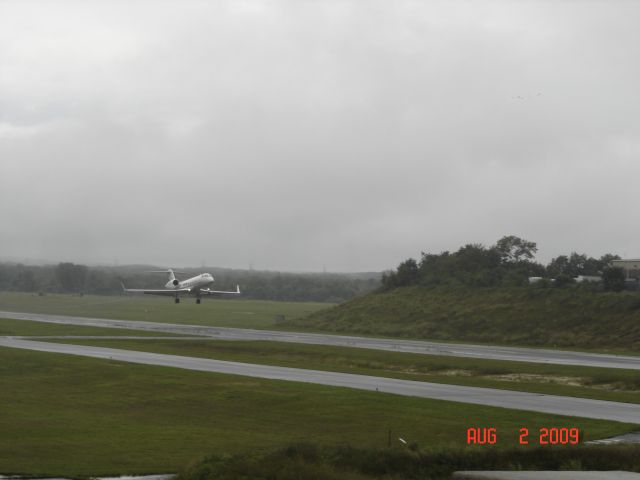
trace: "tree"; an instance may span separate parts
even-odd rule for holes
[[[413,258],[409,258],[398,266],[396,276],[396,282],[397,286],[406,286],[413,285],[417,283],[419,278],[419,271],[417,263]]]
[[[623,269],[618,267],[608,267],[604,269],[602,277],[603,277],[603,285],[605,290],[614,291],[622,291],[625,286],[625,275]]]
[[[588,258],[586,254],[577,254],[576,252],[572,252],[569,258],[569,271],[565,273],[571,276],[576,277],[574,276],[589,274],[585,269],[588,262]]]
[[[445,283],[445,280],[449,278],[452,266],[455,262],[455,257],[447,251],[445,251],[439,254],[433,254],[422,252],[421,263],[420,261],[419,272],[421,278],[421,282],[427,285],[432,284],[430,285]]]
[[[573,277],[580,275],[600,275],[605,268],[609,267],[612,260],[621,258],[618,255],[606,254],[599,259],[589,257],[585,254],[579,254],[573,251],[570,256],[563,255],[553,258],[547,267],[547,274],[551,277],[556,277],[561,274],[567,275]]]
[[[508,263],[517,263],[521,261],[527,261],[532,259],[537,251],[537,246],[535,242],[531,242],[512,235],[510,236],[505,236],[498,240],[494,248],[500,255],[503,262]]]
[[[55,275],[63,291],[70,292],[80,292],[84,290],[88,270],[87,266],[64,262],[66,263],[60,263],[56,266]]]
[[[480,270],[497,268],[500,264],[500,254],[493,248],[488,249],[480,244],[467,244],[459,249],[455,254],[457,259],[458,267],[460,270],[467,273],[472,272],[476,272]]]
[[[381,282],[383,291],[384,290],[395,288],[396,284],[396,276],[395,272],[391,271],[386,271],[382,273]]]
[[[619,260],[622,258],[618,255],[608,253],[603,255],[602,255],[598,261],[599,265],[598,271],[602,272],[607,268],[611,266],[611,262],[614,260]]]
[[[29,269],[25,269],[23,265],[19,264],[17,274],[15,278],[13,287],[17,290],[22,291],[33,292],[38,289],[38,283],[35,277],[33,270]]]
[[[562,274],[568,275],[569,267],[569,258],[565,255],[560,255],[560,256],[553,258],[547,266],[546,270],[548,276],[554,278]]]

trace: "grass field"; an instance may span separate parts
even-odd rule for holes
[[[280,302],[257,300],[206,298],[198,306],[193,298],[184,298],[180,304],[174,304],[173,299],[169,297],[139,296],[105,296],[87,295],[83,296],[61,295],[50,295],[40,296],[24,293],[0,292],[0,311],[14,311],[116,319],[141,320],[170,323],[265,329],[280,328],[275,317],[282,314],[286,320],[302,317],[331,306],[331,304],[307,302]]]
[[[467,428],[471,426],[496,427],[498,434],[497,449],[516,446],[519,429],[524,426],[535,432],[540,426],[579,427],[587,440],[632,431],[636,426],[612,422],[581,419],[389,395],[380,393],[180,370],[5,348],[0,348],[0,472],[40,475],[68,475],[72,476],[175,471],[210,454],[265,451],[294,442],[305,441],[323,445],[348,444],[364,447],[386,447],[390,428],[393,442],[400,436],[427,449],[449,446],[457,448],[464,444]]]
[[[308,317],[288,320],[285,326],[294,329],[302,328],[332,332],[394,337],[416,338],[477,343],[604,351],[640,354],[640,292],[601,292],[580,288],[540,288],[528,287],[494,288],[442,287],[437,288],[407,287],[386,292],[370,294],[312,314]]]
[[[516,447],[519,429],[524,426],[534,433],[540,426],[579,427],[585,439],[602,438],[638,429],[637,425],[565,417],[306,384],[222,375],[46,353],[0,348],[0,473],[75,476],[178,471],[208,455],[240,454],[243,460],[256,454],[258,468],[270,461],[269,453],[297,442],[308,442],[319,448],[352,445],[370,455],[378,449],[387,453],[399,449],[398,436],[419,447],[421,458],[429,452],[442,452],[445,459],[459,451],[474,451],[464,446],[466,429],[471,426],[497,427],[498,444],[482,451],[535,448]],[[438,382],[637,402],[640,372],[431,356],[417,354],[271,342],[229,342],[209,340],[84,340],[69,342],[246,362],[358,373]],[[343,328],[342,319],[328,326],[321,322],[326,304],[213,299],[197,306],[191,298],[176,306],[169,298],[47,295],[43,297],[13,293],[0,293],[0,310],[248,328],[316,330]],[[49,324],[0,319],[0,335],[146,335],[137,331]],[[369,335],[384,335],[385,329],[360,332]],[[390,429],[393,448],[387,449]],[[283,323],[275,319],[282,314],[288,320]],[[196,473],[198,480],[212,478]]]
[[[98,346],[197,357],[300,368],[334,371],[413,380],[523,391],[634,403],[640,403],[640,371],[491,360],[461,358],[339,347],[271,342],[203,340],[130,340],[115,339],[74,341],[65,339],[57,342]]]
[[[0,336],[46,336],[53,335],[57,336],[62,335],[101,336],[182,336],[180,335],[168,334],[160,332],[153,332],[124,329],[93,327],[44,323],[32,321],[26,321],[0,318]]]

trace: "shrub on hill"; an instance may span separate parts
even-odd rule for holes
[[[625,287],[625,275],[622,269],[618,267],[610,267],[604,269],[603,276],[603,285],[606,290],[617,291],[622,291]]]
[[[442,448],[431,451],[412,450],[394,447],[385,449],[367,448],[358,448],[347,445],[334,447],[309,444],[297,444],[271,452],[239,454],[233,456],[213,455],[187,469],[178,476],[176,480],[223,480],[230,479],[279,480],[308,479],[324,480],[407,479],[449,479],[455,470],[616,470],[640,471],[640,448],[636,445],[587,446],[522,448],[492,448],[488,449],[466,448]]]

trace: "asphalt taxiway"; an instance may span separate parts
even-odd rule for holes
[[[401,395],[467,403],[546,413],[633,423],[640,423],[640,404],[633,404],[494,389],[422,382],[362,375],[244,363],[97,347],[41,342],[3,336],[0,340],[0,347],[15,348],[62,354],[66,354],[143,364],[278,380],[292,381],[380,392]]]
[[[0,318],[61,324],[137,330],[142,331],[208,337],[220,340],[269,341],[361,348],[378,350],[469,358],[486,359],[594,367],[640,370],[640,357],[558,350],[493,346],[396,339],[388,339],[326,334],[277,331],[164,323],[154,322],[104,319],[42,314],[0,311]]]

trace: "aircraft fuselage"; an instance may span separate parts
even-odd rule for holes
[[[170,289],[176,290],[183,289],[187,288],[191,290],[193,294],[197,294],[200,289],[208,287],[214,283],[214,279],[212,275],[208,273],[204,273],[182,281],[179,281],[176,279],[171,280],[165,284],[165,288]]]

